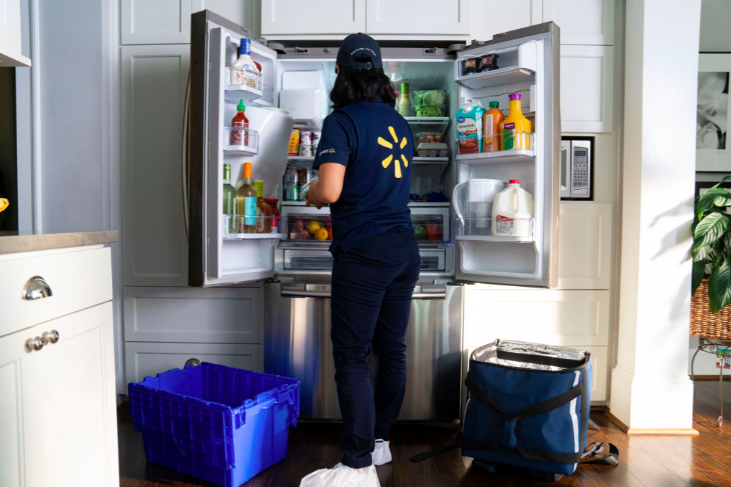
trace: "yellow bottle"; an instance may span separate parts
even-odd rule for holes
[[[502,150],[527,149],[531,149],[530,144],[530,135],[525,134],[532,132],[532,123],[523,115],[521,105],[521,93],[509,94],[509,115],[500,123],[500,127],[502,136]]]

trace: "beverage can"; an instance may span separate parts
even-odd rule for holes
[[[311,157],[314,155],[313,150],[311,145],[301,145],[300,148],[300,153],[299,155],[303,157]]]
[[[257,197],[261,198],[263,195],[264,182],[262,181],[256,180],[252,183],[257,192]]]
[[[314,177],[314,170],[311,168],[302,168],[300,169],[299,170],[299,181],[301,185],[303,185],[309,183]]]
[[[285,173],[285,184],[289,185],[291,184],[295,184],[295,185],[299,183],[299,174],[297,168],[292,167],[288,167]]]
[[[300,201],[300,189],[299,185],[295,184],[287,184],[284,189],[285,189],[284,198],[285,201]]]
[[[312,132],[306,131],[301,131],[300,134],[300,145],[303,146],[308,146],[312,145]]]

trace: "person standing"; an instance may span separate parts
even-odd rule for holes
[[[336,372],[337,391],[343,422],[339,445],[343,455],[341,462],[333,468],[314,471],[302,480],[301,487],[370,487],[379,485],[374,465],[390,463],[389,429],[399,414],[405,393],[407,374],[406,336],[414,287],[419,277],[420,257],[408,206],[411,175],[411,161],[414,154],[413,138],[408,122],[394,109],[395,99],[393,86],[384,72],[380,48],[373,38],[360,33],[348,36],[341,45],[336,60],[337,77],[330,96],[334,110],[325,120],[313,167],[319,170],[319,177],[310,184],[306,203],[320,208],[325,204],[331,204],[333,239],[330,249],[334,258],[331,307],[332,321],[331,335]],[[371,385],[369,360],[371,348],[378,358],[378,372],[375,395]]]

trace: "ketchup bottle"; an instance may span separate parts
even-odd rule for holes
[[[248,129],[249,125],[248,119],[245,115],[245,107],[241,99],[237,107],[237,112],[232,121],[231,139],[230,142],[231,145],[241,145],[248,146],[248,130],[236,130],[239,128]]]

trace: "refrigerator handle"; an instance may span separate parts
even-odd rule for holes
[[[189,70],[187,81],[184,104],[182,139],[182,150],[181,154],[182,170],[182,192],[186,238],[187,240],[189,237],[189,224],[188,201],[188,129],[189,107],[190,75],[190,71]]]

